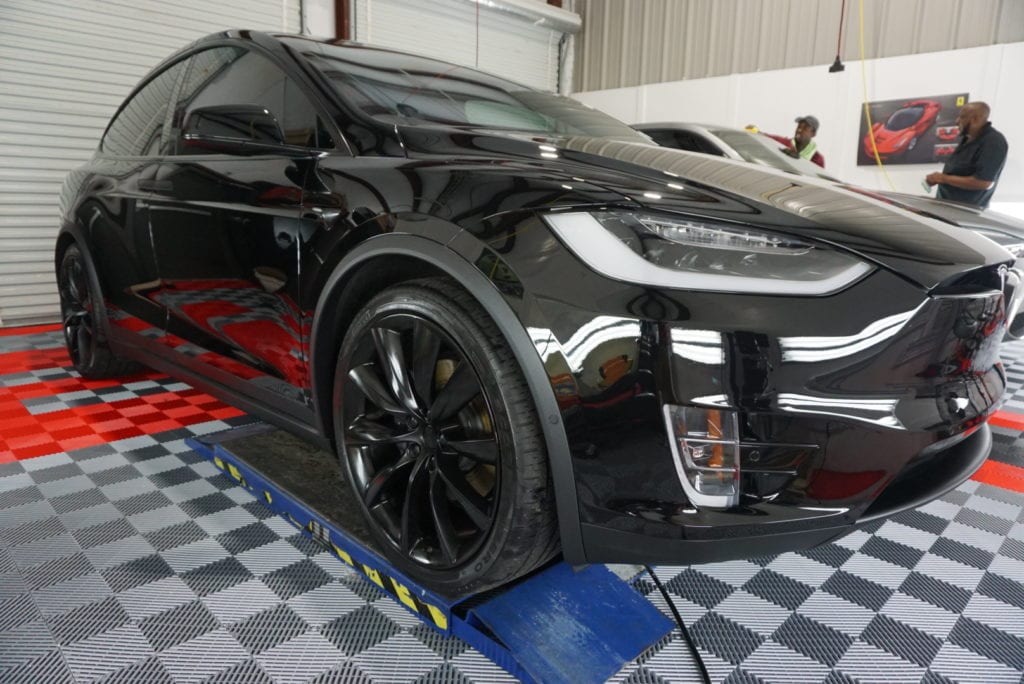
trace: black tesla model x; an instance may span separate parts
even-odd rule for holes
[[[69,175],[62,192],[62,222],[55,255],[68,349],[79,373],[89,378],[128,373],[137,361],[186,380],[268,421],[332,449],[381,547],[405,572],[438,590],[461,593],[504,582],[562,552],[568,562],[706,562],[799,549],[836,538],[869,521],[920,505],[967,479],[990,451],[987,420],[1005,389],[997,346],[1003,332],[1006,268],[1015,258],[991,241],[824,181],[661,147],[625,125],[579,103],[436,60],[353,44],[234,31],[204,38],[166,60],[145,78],[113,117],[92,160]]]

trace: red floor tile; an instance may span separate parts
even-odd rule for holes
[[[92,381],[78,378],[43,379],[38,382],[11,387],[0,387],[0,462],[35,457],[143,435],[177,429],[198,423],[238,416],[244,413],[192,388],[176,392],[164,392],[107,403],[98,403],[34,415],[22,404],[23,400],[65,393],[114,387],[126,382],[163,377],[153,371],[125,379]],[[39,351],[0,354],[0,375],[50,368],[68,367],[70,363],[63,348]]]
[[[991,460],[985,462],[972,478],[991,485],[1024,493],[1024,468]]]
[[[44,324],[44,325],[4,328],[0,329],[0,337],[36,334],[49,332],[53,332],[61,330],[61,324]]]

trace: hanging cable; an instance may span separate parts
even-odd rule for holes
[[[691,638],[682,618],[670,596],[650,566],[644,565],[646,571],[662,595],[669,607],[691,654],[701,674],[704,684],[711,684],[710,676],[702,659],[694,643]]]
[[[888,175],[885,167],[882,162],[878,152],[870,111],[868,99],[867,82],[865,60],[864,37],[864,0],[859,0],[859,43],[862,80],[863,102],[864,110],[868,128],[868,132],[875,160],[892,191],[896,190],[895,186]]]
[[[480,37],[480,2],[475,2],[476,24],[476,29],[475,27],[476,34],[475,57],[475,68],[479,69],[479,59]]]
[[[842,0],[839,24],[836,55],[834,62],[829,68],[829,73],[834,73],[844,71],[845,67],[842,63],[840,56],[842,52],[842,40],[845,12],[845,0]]]
[[[842,0],[841,7],[839,30],[838,38],[837,43],[837,57],[841,54],[842,36],[844,20],[845,10],[845,0]]]

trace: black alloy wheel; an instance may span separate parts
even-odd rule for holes
[[[499,448],[493,432],[493,418],[477,375],[453,340],[430,321],[413,314],[396,314],[376,321],[363,335],[347,375],[351,388],[346,405],[344,437],[354,484],[362,494],[363,504],[385,531],[392,545],[415,562],[441,569],[456,567],[474,554],[493,525],[499,474]]]
[[[58,274],[58,290],[60,298],[63,333],[69,355],[76,368],[89,367],[95,352],[96,338],[93,316],[93,304],[85,264],[81,253],[76,245],[71,245],[65,252]]]
[[[98,295],[90,282],[89,269],[86,259],[78,245],[73,243],[65,249],[60,261],[57,277],[63,333],[69,356],[76,370],[85,378],[98,379],[129,375],[138,371],[140,367],[133,362],[118,357],[111,351],[98,326],[97,313]]]
[[[556,553],[557,545],[546,458],[535,413],[519,369],[506,349],[496,348],[501,336],[474,300],[441,281],[417,281],[431,286],[403,285],[382,292],[357,315],[342,344],[335,382],[335,423],[341,461],[370,527],[386,554],[408,573],[435,587],[457,591],[491,585],[522,573]]]

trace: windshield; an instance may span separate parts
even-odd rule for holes
[[[352,45],[333,45],[311,41],[302,45],[304,55],[329,81],[340,96],[354,108],[380,121],[393,124],[423,124],[523,131],[537,133],[612,138],[650,144],[649,138],[611,117],[569,98],[540,91],[474,70],[423,57]]]
[[[885,125],[888,130],[898,131],[913,126],[921,117],[924,111],[923,107],[910,107],[898,110],[890,116]]]
[[[768,166],[791,173],[835,181],[836,179],[824,173],[820,167],[805,159],[791,157],[782,151],[782,144],[764,135],[749,133],[745,131],[726,129],[712,129],[708,131],[734,150],[744,161]]]

